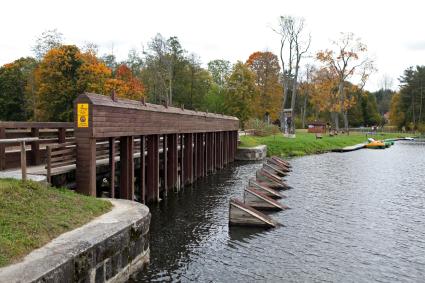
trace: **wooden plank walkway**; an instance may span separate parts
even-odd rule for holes
[[[31,166],[27,167],[27,176],[29,180],[38,181],[46,181],[47,171],[46,164],[35,166]],[[17,168],[3,171],[0,171],[0,178],[6,178],[21,179],[21,168]],[[59,175],[71,172],[76,170],[76,164],[73,164],[55,168],[52,169],[52,175]],[[102,166],[109,165],[109,158],[96,159],[96,167]],[[134,158],[140,158],[140,152],[133,154]],[[115,156],[115,162],[120,161],[120,156]],[[162,152],[162,149],[159,151]]]

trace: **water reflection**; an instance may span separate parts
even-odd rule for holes
[[[194,281],[198,282],[297,281],[347,281],[354,282],[377,281],[383,282],[404,281],[421,281],[425,276],[425,148],[424,144],[399,143],[387,150],[363,150],[344,154],[332,153],[299,158],[292,161],[293,171],[287,180],[294,189],[284,192],[289,198],[280,200],[293,209],[272,214],[274,218],[286,226],[269,230],[249,229],[241,227],[228,227],[228,202],[231,197],[242,197],[244,187],[261,163],[242,163],[228,168],[177,194],[170,194],[168,199],[156,206],[151,207],[153,217],[151,227],[151,263],[147,271],[139,274],[134,281]]]

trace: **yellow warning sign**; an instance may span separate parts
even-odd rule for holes
[[[77,110],[78,128],[87,128],[89,125],[89,108],[88,103],[81,103],[77,104]]]

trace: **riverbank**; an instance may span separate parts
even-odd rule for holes
[[[262,144],[267,146],[267,155],[270,156],[274,155],[286,157],[301,156],[326,152],[368,141],[366,135],[361,133],[350,133],[350,135],[341,134],[336,136],[330,137],[329,135],[325,135],[320,139],[316,139],[315,135],[304,131],[298,131],[295,138],[286,138],[279,134],[277,135],[263,137],[253,136],[240,136],[241,143],[238,147],[242,148],[249,147],[254,147]],[[384,139],[400,137],[400,134],[394,133],[386,133],[384,134],[379,134],[367,137],[372,137],[375,139]]]
[[[33,250],[42,246],[63,233],[81,226],[94,218],[107,212],[111,209],[112,205],[109,201],[98,199],[77,194],[67,189],[54,189],[42,184],[30,181],[25,182],[9,179],[0,179],[0,267],[8,265],[21,259],[27,254]]]

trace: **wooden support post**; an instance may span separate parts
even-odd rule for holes
[[[88,195],[96,196],[96,138],[80,137],[76,137],[77,149],[77,163],[76,172],[77,192]]]
[[[229,131],[225,131],[224,133],[225,137],[225,164],[228,165],[229,161]]]
[[[39,148],[39,141],[37,140],[32,142],[31,143],[31,155],[32,163],[33,165],[37,165],[41,164],[41,158]],[[32,128],[31,131],[31,137],[39,137],[39,129],[37,128]]]
[[[116,154],[115,145],[115,138],[109,138],[109,159],[110,179],[110,198],[115,198],[115,158]]]
[[[238,131],[234,131],[234,153],[233,158],[234,162],[236,160],[236,156],[238,145]]]
[[[147,141],[147,165],[146,163],[147,169],[147,198],[146,202],[153,201],[159,201],[159,135],[149,135]]]
[[[5,144],[0,144],[0,171],[6,169],[6,148]],[[0,128],[0,139],[5,139],[6,137],[6,129],[4,128]]]
[[[210,132],[212,133],[209,133],[210,137],[210,163],[209,168],[210,172],[213,172],[214,170],[214,133]]]
[[[66,129],[64,128],[59,128],[58,131],[58,143],[65,143],[66,141]]]
[[[22,177],[21,177],[24,182],[27,178],[27,172],[26,155],[26,145],[25,141],[21,141],[20,145],[21,147],[21,169]]]
[[[180,135],[180,161],[179,166],[180,170],[179,181],[179,189],[183,187],[184,187],[184,170],[185,172],[184,163],[185,157],[184,138],[184,134],[180,134],[179,137]]]
[[[52,151],[51,150],[51,146],[46,146],[46,163],[46,178],[48,183],[51,184],[51,155]]]
[[[168,192],[168,151],[168,135],[163,135],[163,171],[164,189],[164,195],[167,196]]]
[[[120,137],[120,162],[121,166],[120,193],[120,198],[124,199],[133,200],[134,194],[134,142],[132,136]]]
[[[206,142],[206,175],[208,175],[210,173],[211,169],[210,164],[211,166],[211,142],[210,133],[206,133],[205,135],[206,139],[205,138]]]
[[[235,150],[234,145],[235,133],[236,132],[232,131],[230,133],[230,150],[231,148],[230,161],[233,162],[234,162],[234,154]]]
[[[146,144],[146,140],[145,136],[140,136],[140,160],[139,179],[139,189],[140,199],[142,203],[146,202],[145,198],[146,192],[145,186],[146,180],[146,167],[145,169],[146,160],[145,155],[146,147],[145,142]]]
[[[224,133],[222,132],[220,132],[220,167],[221,169],[224,168]]]
[[[203,143],[202,134],[203,133],[197,133],[197,151],[196,155],[197,159],[197,169],[196,167],[197,174],[197,178],[201,178],[202,176],[203,154],[202,156]]]
[[[205,171],[207,176],[210,171],[210,160],[211,158],[210,153],[210,146],[211,142],[210,141],[210,137],[209,133],[205,133]]]
[[[198,135],[199,134],[195,133],[193,135],[193,175],[192,184],[198,177]]]
[[[219,169],[220,168],[219,161],[219,155],[220,157],[219,148],[219,132],[215,132],[214,134],[215,138],[215,169]]]
[[[206,169],[205,171],[206,165],[206,144],[205,133],[201,133],[201,175],[203,178],[206,174],[205,175]]]
[[[184,134],[184,149],[185,147],[184,154],[184,163],[183,161],[184,167],[184,171],[183,177],[184,175],[184,180],[183,184],[185,185],[190,184],[193,182],[193,159],[194,161],[193,154],[193,136],[195,136],[191,133],[186,133],[188,134]]]
[[[213,131],[211,134],[211,171],[214,172],[215,172],[215,151],[216,153],[215,146],[215,134]]]
[[[168,184],[169,188],[173,188],[173,190],[176,186],[178,173],[178,147],[177,149],[178,143],[177,138],[178,138],[177,134],[172,134],[168,135],[168,161],[167,159],[168,165],[168,173]]]

